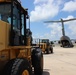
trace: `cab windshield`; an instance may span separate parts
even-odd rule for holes
[[[11,10],[9,9],[11,9],[11,5],[9,4],[0,4],[0,9],[1,7],[0,12],[0,20],[10,23],[9,19],[10,17]]]
[[[11,24],[11,4],[1,4],[0,7],[1,8],[0,11],[0,20],[4,21],[10,24]],[[20,15],[19,11],[20,11],[16,5],[14,3],[13,8],[13,27],[17,29],[20,29],[20,16],[19,13]]]
[[[49,40],[47,39],[42,39],[41,42],[44,43],[49,43]]]

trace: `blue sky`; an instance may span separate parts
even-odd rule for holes
[[[44,21],[55,20],[60,20],[62,18],[64,20],[74,18],[76,18],[76,0],[21,0],[21,3],[24,8],[28,8],[28,11],[30,16],[31,24],[30,28],[32,32],[33,36],[33,38],[44,38],[52,40],[59,40],[62,35],[62,30],[61,32],[62,26],[61,28],[61,23],[46,23],[45,25]],[[76,21],[74,20],[75,21],[71,21],[64,23],[65,30],[65,34],[71,38],[72,39],[76,39]],[[28,28],[28,25],[27,26]]]

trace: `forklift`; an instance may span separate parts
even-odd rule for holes
[[[0,75],[32,75],[34,73],[36,75],[42,75],[43,71],[43,55],[40,48],[38,47],[32,47],[31,44],[32,33],[30,29],[27,29],[26,23],[28,18],[29,18],[28,11],[28,9],[24,9],[19,1],[20,0],[0,0],[0,9],[1,7],[0,12]]]

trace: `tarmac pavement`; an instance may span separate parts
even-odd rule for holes
[[[43,75],[76,75],[76,45],[72,48],[65,48],[58,46],[60,45],[54,45],[56,46],[52,48],[54,49],[54,54],[44,54],[44,68]]]

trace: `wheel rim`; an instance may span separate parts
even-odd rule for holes
[[[28,70],[24,70],[22,74],[23,75],[29,75],[29,74]]]

